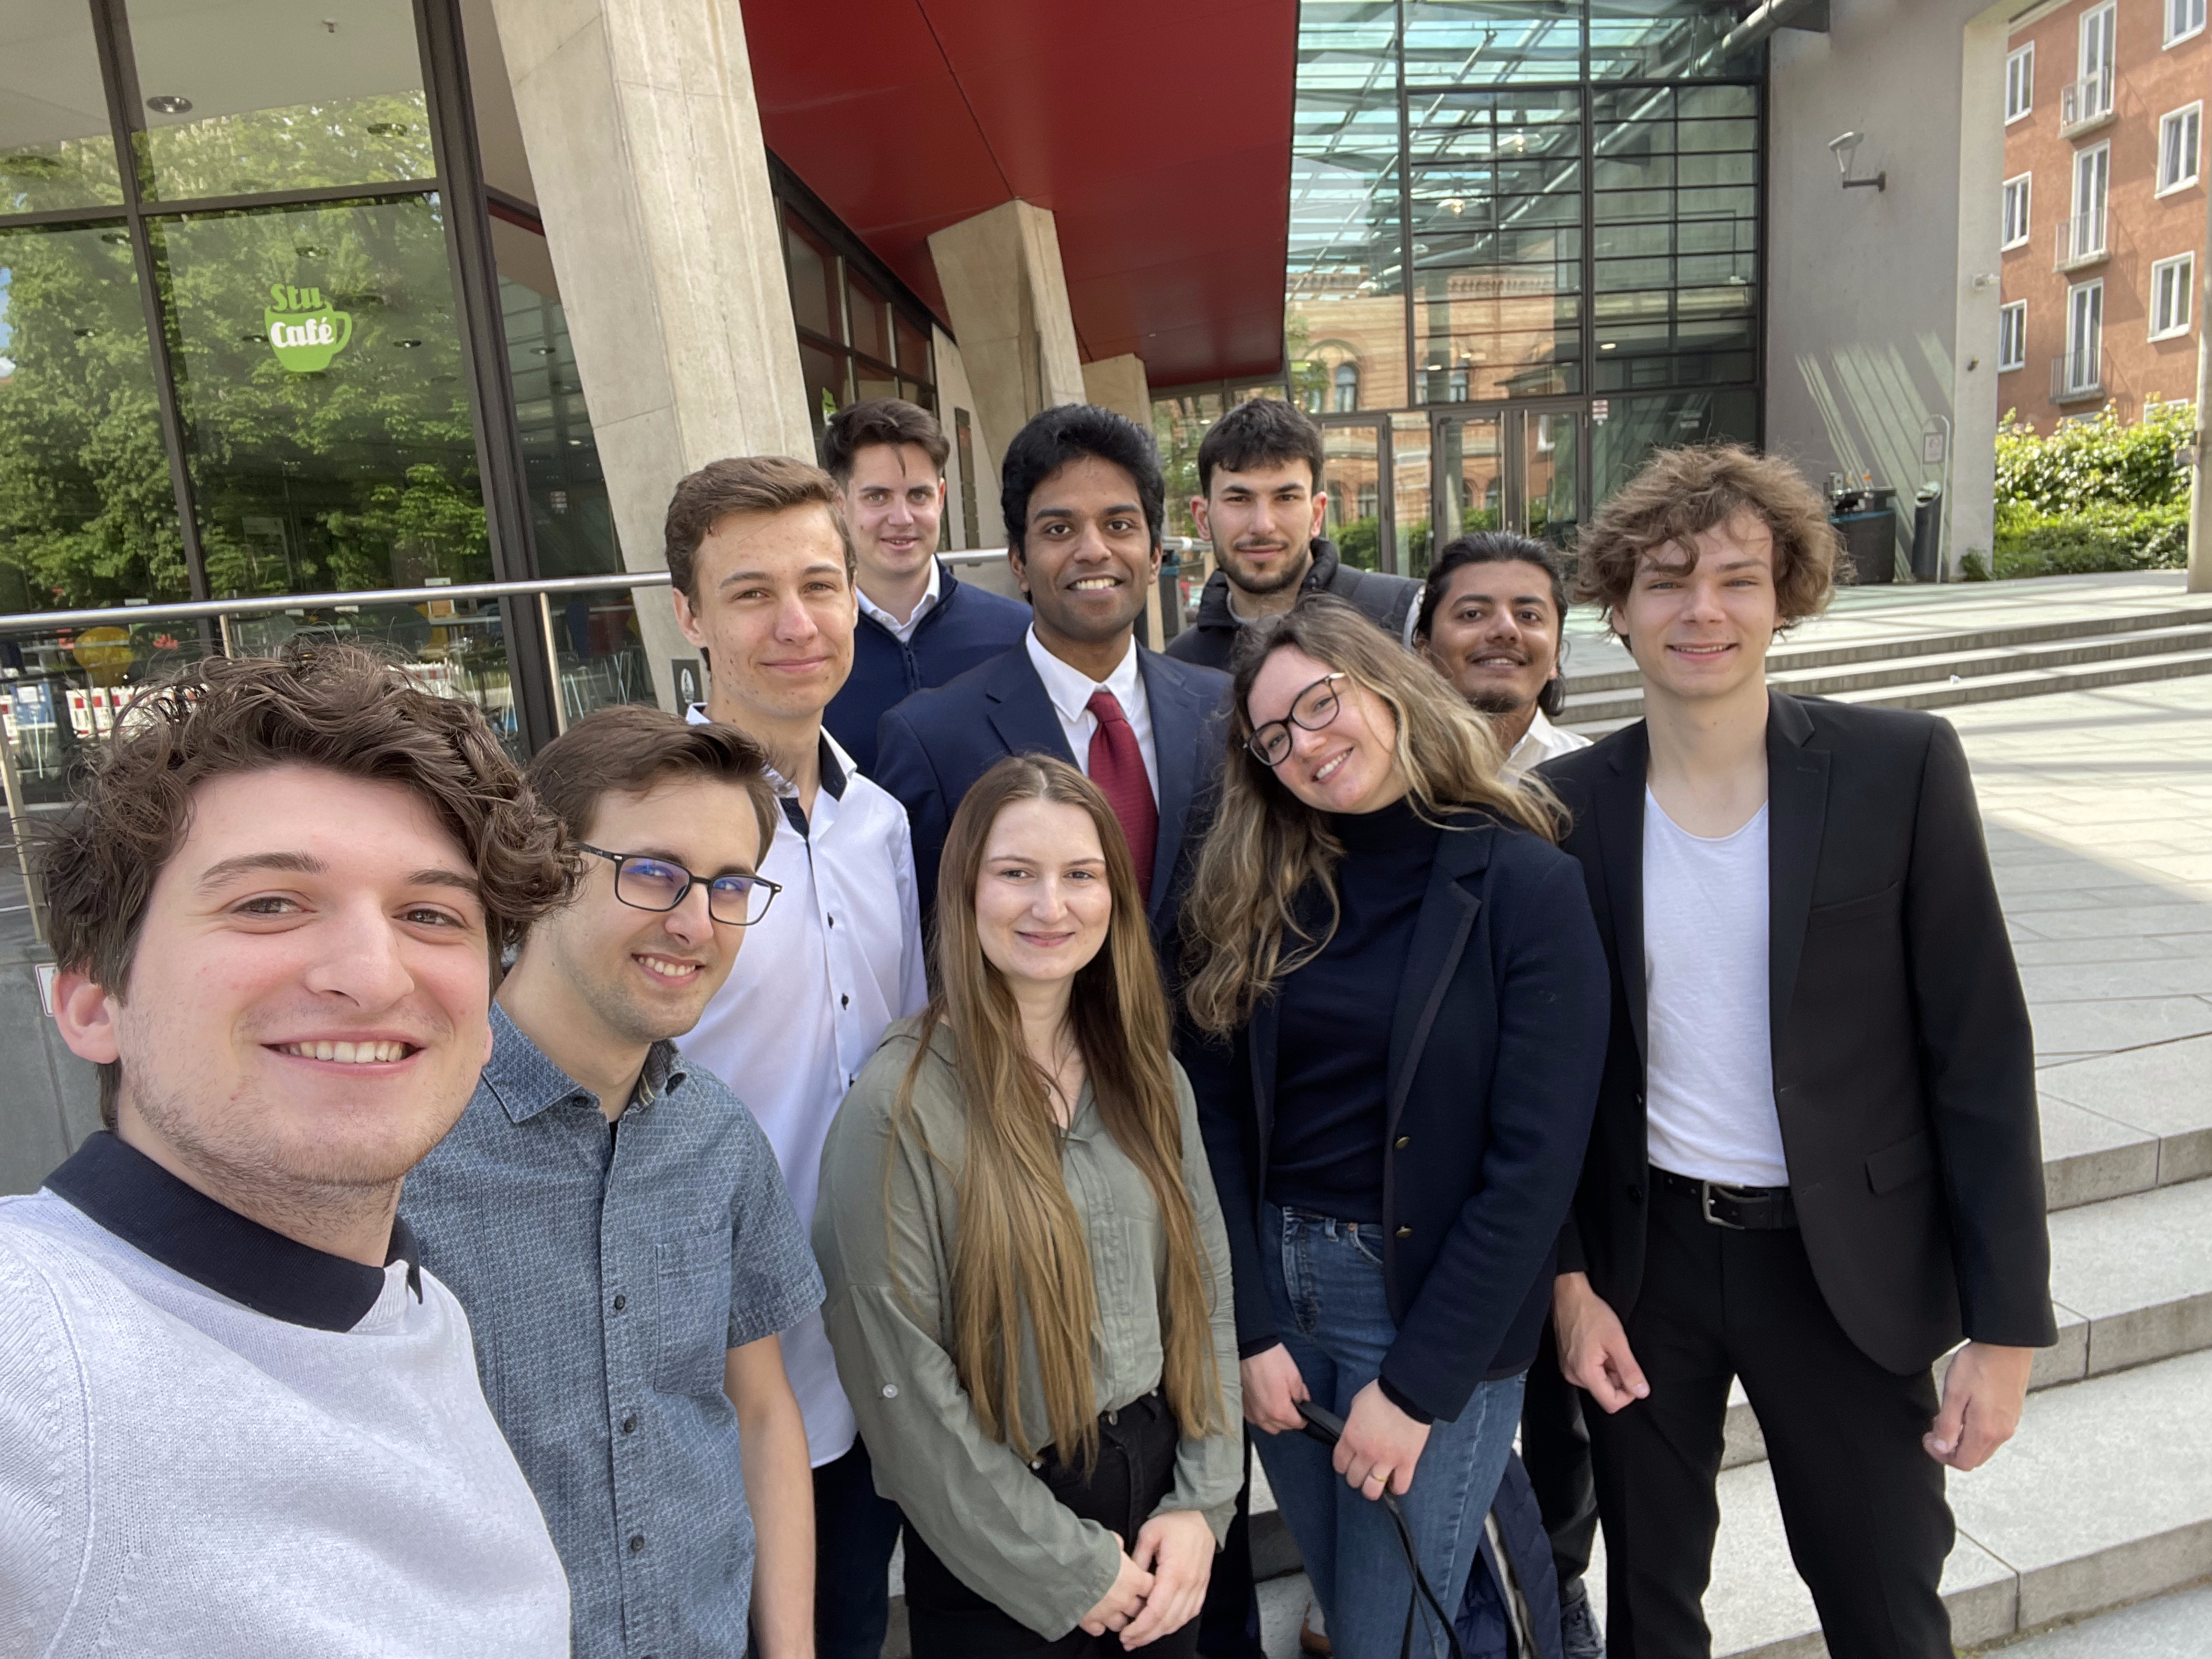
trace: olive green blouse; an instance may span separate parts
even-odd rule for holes
[[[1022,1457],[981,1431],[952,1360],[950,1286],[965,1122],[949,1033],[939,1030],[915,1089],[914,1116],[928,1151],[910,1134],[891,1146],[892,1102],[914,1051],[918,1019],[895,1024],[842,1104],[825,1146],[812,1242],[829,1290],[823,1311],[841,1377],[874,1468],[876,1484],[959,1578],[1017,1620],[1051,1640],[1068,1632],[1114,1585],[1122,1553],[1110,1532],[1063,1507]],[[1102,1322],[1091,1358],[1097,1411],[1115,1410],[1152,1392],[1162,1380],[1165,1237],[1148,1182],[1104,1128],[1086,1084],[1063,1142],[1062,1175],[1085,1234]],[[1199,1510],[1221,1541],[1242,1477],[1241,1406],[1227,1243],[1187,1079],[1176,1069],[1182,1168],[1210,1269],[1212,1344],[1224,1400],[1214,1434],[1181,1444],[1173,1488],[1153,1511]],[[1026,1340],[1018,1401],[1028,1443],[1041,1449],[1052,1433]]]

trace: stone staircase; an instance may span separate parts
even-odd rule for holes
[[[1814,623],[1802,639],[1778,643],[1769,659],[1768,682],[1780,690],[1893,707],[1936,708],[2212,672],[2212,597],[2186,603],[2179,593],[2172,604],[2045,620],[2008,620],[2002,624],[1826,641]],[[1642,703],[1638,676],[1626,651],[1603,635],[1583,634],[1571,641],[1565,709],[1559,723],[1595,736],[1639,717]]]

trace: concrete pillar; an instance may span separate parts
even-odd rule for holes
[[[1132,354],[1083,363],[1082,378],[1085,401],[1121,413],[1149,432],[1152,429],[1152,408],[1146,369],[1142,359]]]
[[[662,526],[669,494],[678,477],[716,458],[750,453],[815,454],[738,0],[491,0],[626,568],[663,568]],[[647,589],[638,607],[660,701],[673,708],[670,661],[697,655],[676,631],[668,599]]]
[[[978,434],[989,452],[994,474],[1011,438],[1029,419],[1049,406],[1085,401],[1085,392],[1053,215],[1018,198],[931,234],[931,250],[974,398]]]

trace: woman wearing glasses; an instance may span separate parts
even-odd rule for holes
[[[1552,845],[1557,822],[1548,795],[1500,780],[1501,751],[1488,726],[1442,678],[1340,600],[1316,595],[1240,641],[1223,795],[1185,915],[1191,1016],[1210,1035],[1188,1058],[1232,1250],[1244,1413],[1342,1659],[1399,1654],[1413,1584],[1382,1494],[1397,1493],[1425,1575],[1447,1609],[1456,1608],[1519,1419],[1520,1376],[1533,1358],[1549,1297],[1553,1248],[1580,1170],[1607,1030],[1607,971],[1577,866]],[[1334,1449],[1299,1433],[1301,1401],[1346,1419]]]
[[[1003,759],[972,787],[951,821],[941,865],[936,917],[939,988],[921,1018],[896,1027],[842,1107],[825,1149],[813,1240],[830,1291],[823,1316],[882,1491],[902,1507],[908,1525],[904,1584],[916,1659],[1196,1652],[1197,1613],[1242,1476],[1227,1249],[1188,1085],[1168,1049],[1169,1018],[1133,865],[1116,819],[1099,789],[1064,761],[1025,755]]]

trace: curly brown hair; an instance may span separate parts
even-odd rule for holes
[[[1851,569],[1823,499],[1790,463],[1733,444],[1713,444],[1658,450],[1640,472],[1600,510],[1578,539],[1574,599],[1610,610],[1626,600],[1639,566],[1648,562],[1674,573],[1687,570],[1695,561],[1681,557],[1698,535],[1747,510],[1765,525],[1772,538],[1777,611],[1782,629],[1817,614],[1825,607],[1839,577],[1847,580]]]
[[[214,778],[291,765],[320,768],[351,778],[400,784],[421,796],[474,866],[490,939],[489,971],[495,976],[503,949],[539,916],[568,900],[580,862],[556,818],[543,808],[474,704],[417,690],[397,667],[357,646],[323,646],[273,659],[208,659],[138,695],[118,720],[115,738],[80,782],[74,810],[36,848],[58,963],[122,995],[126,988],[152,889],[188,832],[194,787]],[[102,1121],[114,1128],[120,1063],[100,1066]]]

